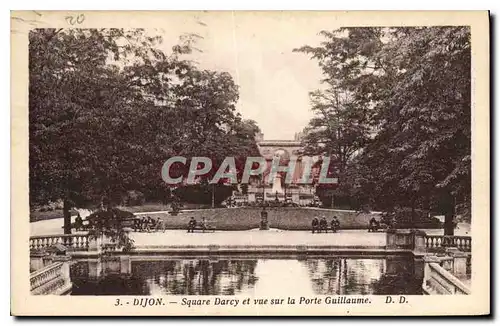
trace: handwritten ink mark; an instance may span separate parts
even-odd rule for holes
[[[68,24],[73,25],[78,24],[76,25],[82,24],[85,20],[85,15],[83,14],[79,14],[79,15],[75,17],[76,16],[69,16],[65,17],[65,18],[68,23]]]

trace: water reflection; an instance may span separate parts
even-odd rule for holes
[[[321,295],[342,294],[419,294],[421,281],[413,277],[413,263],[411,259],[404,257],[372,258],[349,258],[341,257],[294,259],[226,259],[215,260],[201,259],[164,259],[137,261],[130,257],[121,257],[104,260],[91,260],[77,262],[71,266],[71,275],[74,285],[73,295],[200,295],[298,295],[317,294]]]
[[[257,264],[257,260],[238,260],[240,261],[228,260],[212,261],[206,260],[168,260],[170,261],[132,263],[132,275],[143,275],[149,288],[148,294],[154,295],[159,294],[208,295],[234,295],[254,286],[257,280],[254,272]]]
[[[315,294],[328,295],[335,294],[339,295],[370,294],[421,294],[420,291],[421,280],[415,279],[413,272],[413,263],[411,259],[400,257],[395,258],[377,259],[360,259],[342,258],[330,259],[308,260],[305,263],[308,269],[312,287]]]

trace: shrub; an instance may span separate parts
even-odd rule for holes
[[[126,206],[142,206],[145,202],[145,197],[143,193],[139,191],[133,190],[132,191],[128,191],[124,197],[124,202]]]
[[[189,185],[178,188],[173,191],[174,195],[184,202],[198,204],[211,205],[212,201],[212,192],[215,187],[215,195],[214,200],[215,206],[220,206],[221,203],[232,195],[233,187],[224,185],[207,185],[197,184],[195,185]]]

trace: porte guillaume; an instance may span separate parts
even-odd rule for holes
[[[310,305],[325,304],[367,304],[371,303],[370,299],[367,297],[340,296],[336,297],[327,296],[326,298],[311,297],[311,298],[304,297],[300,297],[298,304]]]

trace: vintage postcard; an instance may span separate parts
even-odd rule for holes
[[[240,11],[109,11],[15,11],[11,13],[12,118],[11,313],[17,316],[107,315],[130,316],[238,316],[485,315],[490,314],[489,13],[485,11],[398,12]]]

